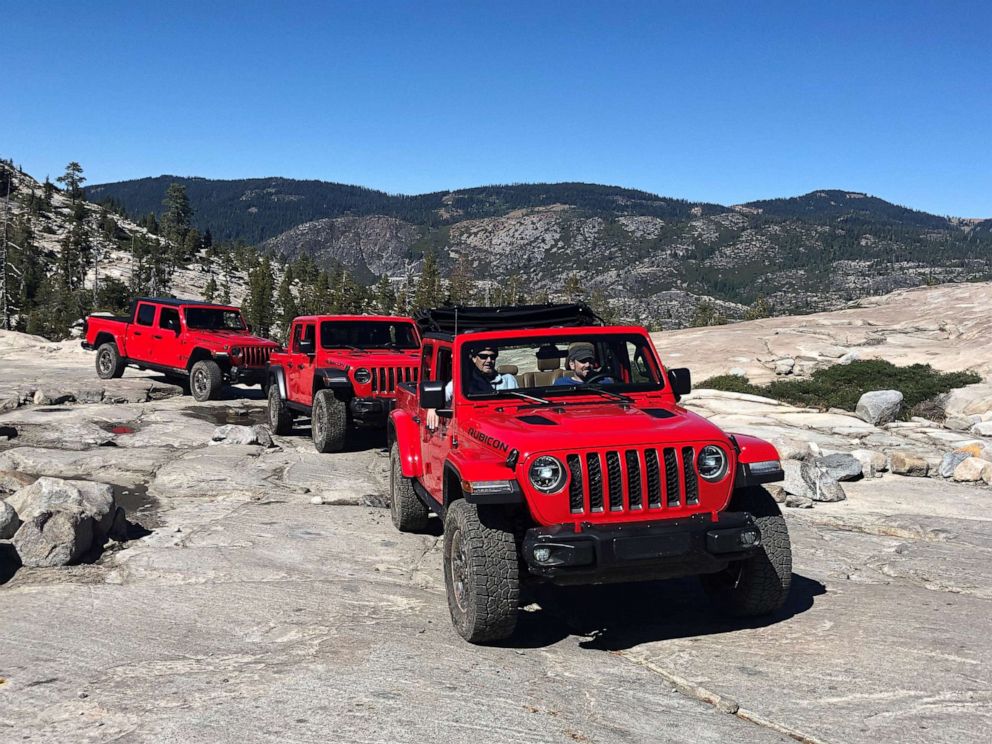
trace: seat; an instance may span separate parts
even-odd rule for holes
[[[540,387],[553,385],[555,380],[562,376],[564,372],[560,366],[562,354],[555,345],[547,345],[539,348],[536,354],[538,371],[528,372],[523,375],[523,387]]]

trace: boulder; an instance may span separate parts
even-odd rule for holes
[[[856,407],[856,415],[863,420],[876,426],[893,421],[898,415],[902,406],[903,394],[895,390],[882,390],[864,393],[860,398]]]
[[[13,493],[26,486],[31,484],[38,479],[34,476],[14,470],[0,470],[0,494],[7,493]]]
[[[21,521],[13,507],[5,501],[0,500],[0,539],[9,539],[13,537],[21,523]]]
[[[21,404],[21,399],[19,394],[15,393],[5,393],[0,396],[0,412],[6,412],[18,408]]]
[[[968,457],[958,464],[955,468],[952,474],[952,480],[960,482],[976,482],[980,480],[984,480],[988,481],[992,476],[992,462],[973,457]]]
[[[729,375],[744,378],[746,381],[747,373],[745,369],[738,367],[734,367],[729,370]]]
[[[786,493],[793,496],[797,496],[809,499],[812,494],[812,490],[803,477],[801,473],[802,462],[791,460],[784,460],[782,465],[785,476],[784,480],[781,484]]]
[[[814,459],[815,465],[837,481],[850,481],[860,479],[863,475],[863,467],[861,461],[849,454],[835,453]]]
[[[768,439],[776,448],[779,454],[780,460],[805,460],[811,456],[811,452],[810,443],[800,439],[782,436],[773,436]]]
[[[787,375],[792,373],[795,366],[795,359],[791,358],[784,358],[776,360],[774,370],[776,375]]]
[[[815,460],[803,462],[800,467],[800,475],[810,489],[808,496],[814,501],[829,502],[841,501],[846,499],[846,494],[836,479],[830,475],[827,469],[818,464],[822,457]]]
[[[944,478],[951,478],[956,468],[964,461],[972,457],[968,452],[960,450],[955,450],[944,455],[938,469],[938,474]]]
[[[87,481],[42,477],[32,484],[21,489],[9,497],[7,501],[15,510],[24,524],[39,514],[59,512],[77,513],[93,521],[90,536],[100,540],[106,537],[113,523],[116,507],[112,486],[106,484]]]
[[[212,436],[212,444],[237,445],[247,445],[258,444],[258,435],[252,426],[247,426],[228,424],[216,428]]]
[[[263,424],[259,424],[251,427],[255,434],[256,442],[260,445],[267,448],[273,447],[274,445],[268,426]]]
[[[968,453],[971,456],[992,461],[992,443],[977,440],[969,442],[956,444],[956,450]]]
[[[902,475],[914,477],[924,477],[928,474],[929,468],[929,464],[925,458],[901,452],[894,452],[890,458],[890,468],[892,473]]]
[[[956,415],[946,417],[943,423],[945,428],[958,431],[969,431],[974,424],[981,422],[981,416],[975,415]]]
[[[80,511],[57,510],[55,511],[43,511],[24,521],[13,538],[13,544],[23,565],[31,567],[50,567],[67,565],[81,558],[93,544],[93,519],[85,515]]]
[[[971,434],[986,437],[992,437],[992,421],[984,421],[979,423],[975,423],[969,430]]]
[[[51,388],[43,389],[38,388],[33,395],[33,402],[37,405],[55,405],[75,401],[75,396],[70,392]]]
[[[807,497],[790,494],[788,494],[784,503],[787,508],[813,508],[813,500]]]
[[[75,391],[75,400],[79,403],[100,403],[103,399],[104,395],[104,391],[102,387],[95,387],[91,388],[80,388]]]
[[[862,473],[864,477],[878,477],[888,469],[888,459],[884,453],[868,449],[856,449],[849,454],[862,464]]]

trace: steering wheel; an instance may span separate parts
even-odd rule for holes
[[[610,373],[603,370],[599,370],[588,375],[584,381],[585,384],[601,383],[605,380],[610,378]]]

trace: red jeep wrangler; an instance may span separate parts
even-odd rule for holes
[[[585,305],[442,309],[417,318],[425,329],[418,385],[401,383],[389,426],[391,515],[399,531],[421,530],[432,511],[444,520],[443,565],[450,614],[459,633],[470,642],[494,641],[513,634],[522,581],[589,584],[700,575],[705,588],[720,605],[738,616],[775,612],[784,603],[791,581],[791,549],[786,524],[774,500],[761,484],[784,479],[777,451],[771,444],[751,436],[731,435],[679,405],[680,397],[691,389],[688,369],[665,370],[644,327],[593,325],[598,320]]]
[[[412,318],[391,316],[346,316],[308,316],[295,318],[291,324],[289,350],[271,355],[269,366],[268,419],[271,429],[278,434],[290,433],[295,415],[310,416],[313,444],[319,452],[334,452],[343,449],[350,423],[359,423],[383,426],[394,403],[397,384],[405,382],[416,383],[420,344],[420,333]]]
[[[224,383],[264,384],[268,355],[279,347],[275,342],[252,335],[238,308],[190,300],[139,298],[133,301],[128,317],[92,315],[85,320],[83,348],[97,350],[96,371],[101,379],[119,378],[127,366],[157,371],[169,378],[185,381],[188,376],[192,396],[199,402],[210,400]]]

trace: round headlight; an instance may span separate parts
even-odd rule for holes
[[[722,449],[713,445],[709,445],[702,448],[699,453],[697,459],[697,468],[701,477],[708,481],[716,481],[722,479],[726,473],[728,461],[726,455]]]
[[[240,357],[242,354],[242,348],[235,346],[230,349],[230,355],[234,357]]]
[[[365,384],[371,381],[372,377],[370,370],[366,368],[360,368],[355,371],[354,376],[355,381],[361,384]]]
[[[529,476],[531,484],[540,492],[549,494],[561,490],[565,482],[565,469],[560,460],[551,456],[540,456],[533,461],[529,469]]]

